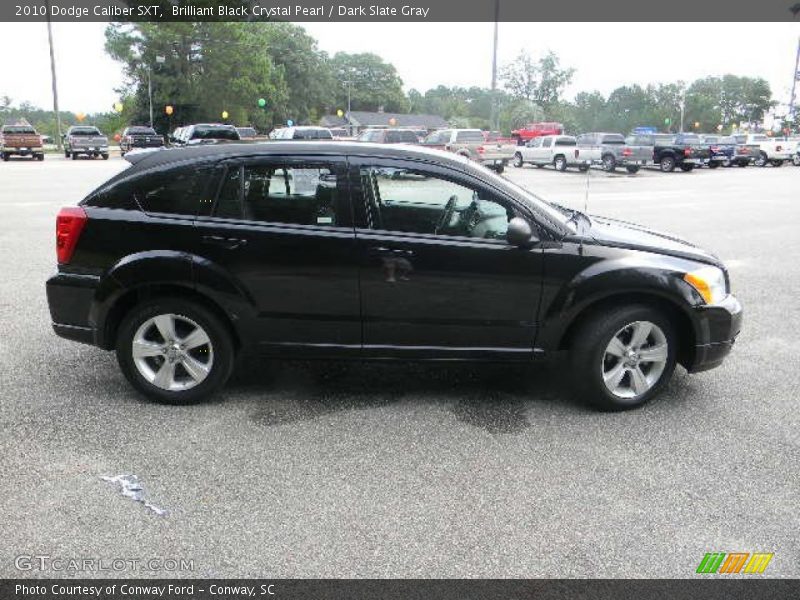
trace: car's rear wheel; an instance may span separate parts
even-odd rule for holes
[[[690,164],[681,164],[680,167],[681,171],[686,172],[690,172],[694,169],[694,165]]]
[[[628,173],[632,174],[636,174],[640,170],[640,166],[627,166],[626,169]]]
[[[794,166],[800,166],[800,154],[796,155],[795,155],[792,160]]]
[[[76,153],[71,153],[71,159],[73,160],[77,160],[78,156]]]
[[[676,164],[675,159],[670,156],[664,156],[660,161],[660,168],[662,172],[670,172],[674,171]]]
[[[719,162],[711,161],[713,162],[709,162],[708,167],[711,169],[715,169],[719,167],[721,163]]]
[[[612,155],[609,154],[602,157],[603,169],[607,172],[614,172],[616,169],[616,158]]]
[[[68,159],[70,158],[70,152],[67,150],[65,150],[64,153],[65,158]]]
[[[225,384],[233,368],[234,356],[233,342],[228,328],[210,311],[197,303],[177,298],[163,298],[145,302],[136,307],[125,317],[120,325],[116,348],[118,362],[127,379],[139,391],[154,401],[171,404],[189,404],[202,401]]]
[[[766,153],[762,151],[757,157],[754,161],[754,165],[758,167],[765,167],[768,163],[768,158]]]
[[[672,324],[660,311],[645,305],[630,305],[595,313],[585,320],[572,337],[570,357],[574,387],[580,398],[603,410],[625,410],[641,406],[660,392],[670,378],[675,368],[677,339]]]
[[[515,153],[512,163],[514,167],[521,168],[524,166],[523,158],[522,157],[521,153]]]
[[[558,171],[565,171],[567,167],[567,163],[564,156],[559,155],[554,158],[554,168]]]
[[[772,160],[770,161],[774,168],[775,167],[780,167],[782,166],[784,161],[783,160],[779,160],[775,159],[777,160]]]

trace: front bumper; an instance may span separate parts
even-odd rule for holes
[[[708,370],[719,366],[730,352],[741,329],[743,311],[741,303],[732,295],[728,295],[723,301],[715,305],[705,305],[695,308],[696,312],[695,326],[697,342],[695,346],[693,359],[687,367],[688,371],[693,373]]]

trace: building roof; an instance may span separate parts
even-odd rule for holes
[[[324,126],[333,127],[344,127],[348,125],[353,125],[359,127],[390,127],[432,129],[449,127],[447,121],[442,116],[427,114],[411,114],[380,112],[352,111],[341,118],[336,115],[323,115],[321,122]],[[390,119],[394,119],[395,123],[390,123]]]

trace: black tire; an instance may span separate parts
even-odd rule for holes
[[[108,160],[109,156],[109,154],[103,154],[101,155],[103,160]]]
[[[498,164],[500,165],[495,165],[494,169],[498,174],[502,174],[504,172],[505,168],[505,164]]]
[[[544,168],[545,165],[543,164],[536,164],[535,166],[540,169]]]
[[[517,152],[514,156],[512,163],[514,167],[519,168],[523,168],[524,164],[521,153]]]
[[[662,172],[669,173],[673,172],[676,166],[676,162],[673,156],[665,156],[660,159],[659,165]]]
[[[716,162],[710,162],[709,161],[708,166],[710,169],[714,169],[718,168],[721,164],[722,163]]]
[[[681,164],[680,166],[680,170],[684,172],[690,172],[694,169],[694,165],[690,164]]]
[[[766,153],[762,151],[754,161],[754,165],[758,167],[766,167],[769,161]]]
[[[72,153],[71,155],[71,159],[73,160],[77,160],[78,156],[76,153]]]
[[[567,169],[567,162],[565,157],[561,155],[557,155],[553,161],[553,165],[556,170],[562,172]]]
[[[65,158],[68,159],[70,158],[70,152],[66,150],[65,149],[64,154]]]
[[[616,159],[613,155],[608,154],[602,157],[603,169],[607,172],[611,173],[615,171],[617,166]]]
[[[588,171],[590,167],[588,166],[590,165],[579,165],[578,169],[579,169],[580,172],[584,172],[584,173]]]
[[[570,361],[571,377],[576,395],[582,400],[602,410],[613,411],[627,410],[641,406],[658,394],[668,382],[674,370],[676,362],[677,337],[673,325],[660,311],[645,305],[636,304],[595,311],[582,321],[572,337],[570,351]],[[662,373],[647,391],[638,396],[623,398],[613,393],[607,388],[603,378],[607,348],[612,339],[621,329],[638,321],[647,321],[658,326],[665,335],[667,346],[667,357]]]
[[[792,164],[795,166],[800,166],[800,154],[797,155],[792,158]]]
[[[784,161],[782,160],[772,160],[770,161],[773,167],[779,167],[783,166]]]
[[[235,354],[232,335],[229,329],[216,315],[198,303],[178,298],[165,297],[147,301],[135,307],[125,316],[120,324],[116,342],[116,356],[122,372],[135,389],[150,399],[162,403],[180,405],[186,405],[201,402],[217,391],[225,384],[233,369]],[[207,334],[213,350],[213,362],[210,370],[205,378],[193,387],[180,391],[172,391],[160,388],[146,379],[135,365],[132,353],[132,343],[138,328],[149,319],[161,314],[172,314],[187,318],[203,328]]]
[[[36,160],[41,161],[45,160],[44,159],[44,154],[38,154],[40,155],[36,155]]]
[[[736,163],[737,165],[737,167],[744,168],[749,166],[749,161],[741,161]]]
[[[10,156],[6,153],[2,153],[2,155],[1,156],[3,161],[6,162],[9,160]]]
[[[627,166],[626,169],[628,173],[632,174],[636,174],[640,170],[640,166]]]

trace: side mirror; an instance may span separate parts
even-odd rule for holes
[[[535,240],[531,226],[526,220],[519,217],[514,217],[509,221],[506,236],[507,242],[512,245],[520,247],[528,245]]]

